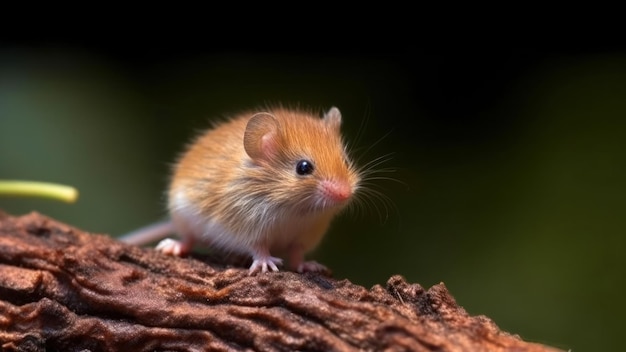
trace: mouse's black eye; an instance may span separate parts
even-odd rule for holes
[[[311,174],[314,170],[314,168],[313,163],[307,160],[300,160],[299,162],[298,160],[296,167],[296,171],[298,175],[307,175]]]

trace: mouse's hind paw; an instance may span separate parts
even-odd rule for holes
[[[155,250],[159,251],[165,254],[175,256],[185,256],[191,249],[189,244],[179,241],[172,239],[168,238],[161,241],[155,248]]]

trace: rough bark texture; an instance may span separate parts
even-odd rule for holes
[[[518,337],[502,331],[487,317],[468,315],[455,301],[442,283],[426,290],[417,284],[409,284],[400,276],[392,276],[384,287],[377,285],[370,289],[320,275],[282,272],[248,276],[246,268],[209,264],[197,258],[175,258],[162,255],[152,250],[122,244],[106,236],[90,234],[35,213],[19,217],[0,214],[0,345],[3,351],[200,351],[216,350],[303,351],[558,351],[549,347],[523,341]]]

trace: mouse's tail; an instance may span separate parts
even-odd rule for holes
[[[118,240],[125,243],[135,245],[145,245],[163,239],[168,235],[175,232],[175,229],[171,220],[166,220],[151,224],[119,237]]]

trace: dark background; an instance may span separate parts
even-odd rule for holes
[[[71,205],[44,200],[0,198],[0,209],[15,214],[36,210],[89,231],[118,235],[161,218],[169,165],[194,133],[209,126],[212,119],[247,108],[275,102],[324,109],[334,105],[342,109],[344,132],[360,165],[383,156],[379,169],[393,172],[379,174],[394,180],[376,180],[371,187],[385,196],[368,198],[342,215],[313,256],[333,269],[335,277],[369,286],[385,283],[390,275],[399,274],[426,287],[443,281],[461,305],[472,315],[487,314],[503,329],[527,339],[571,350],[615,350],[621,346],[621,318],[626,312],[623,302],[626,210],[625,168],[626,56],[620,48],[606,47],[561,50],[521,47],[422,48],[419,43],[408,41],[401,47],[382,44],[346,49],[338,38],[331,46],[321,42],[285,49],[285,40],[242,47],[216,45],[212,38],[96,38],[5,41],[0,48],[0,179],[40,180],[74,185],[82,193],[77,203]]]

